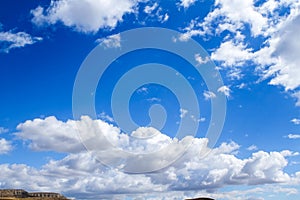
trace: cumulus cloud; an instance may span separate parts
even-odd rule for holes
[[[7,139],[0,138],[0,155],[3,154],[5,154],[9,152],[13,149],[13,147],[10,141],[5,140]]]
[[[167,165],[172,162],[178,154],[184,150],[191,140],[189,137],[179,140],[175,138],[173,139],[157,131],[153,128],[140,128],[131,133],[132,138],[129,135],[122,133],[118,127],[115,127],[101,120],[93,120],[85,115],[79,120],[69,120],[65,122],[58,120],[54,117],[48,117],[45,119],[39,119],[29,120],[17,126],[18,132],[14,134],[19,138],[28,141],[29,148],[38,151],[50,151],[72,153],[77,153],[85,151],[85,147],[96,155],[96,157],[108,165],[129,171],[151,171]],[[151,155],[136,157],[139,153],[148,154],[152,153]],[[131,164],[135,162],[140,163],[139,165]],[[152,137],[141,139],[148,135]]]
[[[204,19],[193,19],[185,29],[185,33],[181,37],[182,40],[186,40],[190,37],[199,35],[204,36],[218,36],[226,31],[229,32],[223,39],[219,47],[213,50],[212,55],[212,59],[219,62],[225,71],[227,69],[229,78],[236,78],[240,80],[243,70],[248,70],[247,66],[255,66],[254,75],[260,74],[261,79],[270,79],[269,84],[274,85],[281,86],[287,91],[292,91],[293,96],[298,100],[296,105],[300,105],[300,97],[299,92],[300,82],[298,77],[300,76],[299,64],[300,62],[298,54],[300,47],[297,37],[298,37],[300,18],[299,1],[295,0],[287,1],[288,0],[279,1],[269,0],[259,3],[253,0],[246,0],[242,2],[236,0],[232,1],[228,0],[219,0],[214,2],[214,8],[207,15]],[[259,49],[252,41],[258,39],[261,40]]]
[[[249,158],[240,159],[231,153],[239,149],[239,145],[235,143],[224,143],[216,148],[212,149],[211,153],[204,157],[199,156],[199,150],[207,143],[206,139],[195,138],[191,147],[188,152],[170,167],[161,171],[155,173],[141,174],[128,174],[114,168],[106,167],[96,160],[90,152],[84,152],[71,154],[60,160],[51,160],[40,169],[37,169],[24,165],[11,164],[13,165],[4,164],[0,165],[0,169],[3,174],[0,178],[0,183],[2,187],[7,187],[24,188],[28,190],[42,191],[49,190],[64,193],[71,196],[75,195],[78,199],[99,198],[103,195],[112,196],[112,194],[124,194],[131,195],[142,193],[154,194],[159,196],[161,192],[167,192],[188,190],[189,191],[195,190],[202,191],[206,194],[205,190],[209,191],[231,185],[260,185],[274,183],[291,183],[299,180],[300,174],[287,174],[283,170],[287,163],[285,156],[289,155],[285,152],[271,152],[269,153],[261,151],[253,153]],[[220,197],[225,193],[217,194],[209,193],[209,196]],[[289,189],[290,193],[298,190],[292,188],[293,190]],[[225,195],[234,195],[231,192]],[[196,191],[194,195],[200,195]]]
[[[144,175],[132,175],[121,172],[117,170],[106,168],[100,164],[88,154],[82,154],[70,155],[61,160],[55,161],[51,161],[45,165],[40,170],[24,165],[17,164],[9,165],[0,165],[0,169],[3,174],[0,179],[1,187],[8,188],[22,188],[33,191],[48,191],[61,192],[67,195],[75,196],[79,199],[95,199],[96,196],[99,199],[100,194],[136,193],[143,191],[150,191],[157,192],[167,188],[163,185],[152,183],[151,179]]]
[[[270,82],[270,84],[277,85],[282,85],[287,90],[294,90],[300,86],[299,75],[300,77],[300,71],[299,67],[300,61],[297,51],[298,53],[300,49],[300,43],[297,38],[298,38],[298,33],[300,30],[299,26],[300,24],[300,15],[299,15],[292,20],[291,20],[284,26],[282,28],[279,32],[277,37],[279,39],[277,44],[276,44],[274,53],[278,59],[279,64],[275,65],[269,70],[276,71],[276,75]]]
[[[93,120],[87,116],[83,116],[80,120],[68,120],[65,122],[56,119],[53,115],[44,119],[39,119],[29,120],[16,126],[18,131],[15,135],[20,139],[27,141],[29,148],[38,151],[50,151],[72,153],[77,153],[85,151],[84,144],[88,144],[90,148],[87,150],[96,151],[113,151],[112,148],[117,147],[132,152],[137,153],[141,152],[148,153],[161,148],[171,143],[172,139],[153,128],[145,128],[141,127],[131,133],[132,137],[126,134],[122,133],[120,129],[109,124],[101,120]],[[139,140],[134,138],[144,137],[145,135],[154,136],[147,140]]]
[[[240,43],[234,43],[232,40],[222,43],[220,46],[216,51],[212,53],[212,59],[216,60],[221,61],[223,66],[226,67],[230,67],[234,66],[235,67],[239,66],[243,66],[247,60],[251,59],[252,55],[251,53],[251,49],[247,49],[246,46]]]
[[[252,153],[250,157],[241,159],[236,156],[240,146],[234,142],[224,143],[218,147],[210,149],[207,145],[209,141],[205,138],[198,138],[188,137],[179,141],[161,133],[156,129],[149,127],[142,127],[133,132],[131,136],[121,133],[119,129],[100,120],[93,120],[88,117],[84,117],[79,120],[58,121],[54,116],[42,119],[29,120],[17,126],[19,132],[15,135],[25,140],[29,140],[29,147],[38,150],[51,150],[61,152],[72,152],[62,160],[51,160],[40,169],[31,168],[25,165],[0,165],[1,171],[5,171],[4,176],[0,176],[0,184],[4,187],[23,187],[32,190],[42,190],[51,189],[57,191],[62,191],[72,194],[83,195],[88,193],[94,197],[99,194],[126,193],[126,194],[143,192],[144,193],[177,191],[198,189],[210,191],[230,185],[257,185],[273,183],[295,183],[300,180],[300,172],[293,174],[288,174],[284,170],[288,163],[286,157],[296,155],[295,153],[287,150],[279,152],[268,152],[260,151]],[[108,144],[101,142],[101,138],[96,140],[97,145],[90,151],[83,151],[75,134],[76,130],[84,131],[87,140],[92,135],[96,133],[103,133],[108,141],[128,152],[135,152],[134,156],[129,158],[125,164],[133,168],[141,165],[140,156],[148,156],[155,151],[156,155],[148,158],[147,164],[154,166],[163,161],[157,158],[169,159],[170,155],[179,150],[184,142],[188,139],[192,144],[178,160],[171,162],[169,167],[162,170],[144,174],[128,174],[117,168],[104,166],[93,151],[100,151],[103,155],[116,156]],[[166,146],[167,151],[158,151]],[[121,162],[118,157],[114,162]],[[169,145],[173,142],[173,146]]]
[[[297,33],[299,32],[300,16],[300,12],[297,6],[299,2],[291,5],[291,13],[285,18],[279,20],[283,21],[274,28],[276,30],[265,43],[268,44],[267,47],[261,49],[255,53],[256,55],[255,62],[263,66],[264,71],[263,72],[264,78],[271,78],[269,83],[272,85],[282,86],[285,91],[292,91],[292,96],[297,99],[296,106],[300,106],[300,92],[299,90],[300,82],[298,77],[300,76],[300,72],[299,68],[300,60],[296,52],[300,51],[300,44],[297,39]]]
[[[93,33],[97,32],[100,28],[114,28],[117,24],[123,20],[123,16],[128,13],[132,13],[136,12],[136,8],[140,0],[122,0],[124,1],[112,0],[108,1],[104,0],[81,0],[83,1],[64,0],[54,1],[52,0],[49,7],[45,8],[40,6],[30,12],[33,14],[32,22],[38,26],[55,24],[58,22],[60,22],[66,26],[72,27],[77,31],[87,33],[91,32]]]
[[[267,18],[262,15],[257,9],[254,5],[254,0],[246,0],[241,3],[240,1],[236,0],[230,1],[232,0],[219,0],[214,2],[214,9],[206,16],[202,22],[197,23],[197,21],[192,21],[191,26],[185,30],[190,30],[190,36],[197,35],[204,35],[210,33],[212,33],[213,29],[219,33],[225,30],[238,31],[243,29],[246,24],[250,25],[252,35],[256,36],[257,35],[262,34],[264,29],[267,28]],[[212,28],[214,23],[218,24],[217,28]],[[183,1],[186,2],[194,2],[192,1]]]
[[[25,122],[18,125],[17,128],[18,132],[15,133],[18,138],[24,140],[29,141],[29,147],[36,151],[49,151],[64,152],[73,153],[83,151],[84,149],[83,145],[81,145],[80,140],[78,136],[78,129],[75,121],[71,120],[64,122],[58,120],[53,116],[44,119],[40,119],[28,120]]]
[[[24,47],[24,46],[33,44],[37,42],[42,40],[42,38],[40,37],[33,37],[29,34],[24,32],[20,32],[14,33],[13,31],[9,31],[5,32],[1,31],[3,32],[0,32],[0,52],[4,52],[7,53],[12,49]]]

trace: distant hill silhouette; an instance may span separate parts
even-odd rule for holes
[[[195,198],[191,199],[185,199],[188,200],[213,200],[215,199],[207,198]]]

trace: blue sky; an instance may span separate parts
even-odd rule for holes
[[[300,21],[300,2],[296,0],[218,0],[214,1],[186,0],[110,0],[92,0],[22,1],[0,1],[0,89],[2,96],[0,103],[0,188],[23,188],[29,191],[54,191],[79,199],[182,199],[190,197],[205,196],[221,199],[299,199],[300,187],[300,79],[299,56],[300,46],[298,36]],[[187,50],[196,65],[179,55],[181,48],[174,48],[169,51],[159,49],[143,48],[121,55],[109,65],[100,78],[95,91],[87,91],[95,101],[95,116],[77,116],[74,104],[74,94],[84,61],[90,59],[89,55],[96,55],[100,64],[112,52],[122,52],[130,42],[142,45],[161,43],[152,40],[160,34],[162,47],[168,44],[184,46],[194,41],[205,49],[210,59],[206,60],[205,54],[192,54],[192,50]],[[205,137],[212,122],[212,106],[226,98],[226,116],[223,125],[219,120],[212,126],[223,128],[213,146],[210,137]],[[117,96],[115,112],[111,106],[117,84],[126,75],[136,75],[122,83],[120,87],[127,90],[131,84],[138,83],[154,78],[153,83],[136,85],[125,109],[117,107],[126,101],[126,94]],[[211,91],[205,81],[207,79],[198,73],[208,64],[211,70],[222,78],[222,84],[217,77],[208,73],[209,79],[217,82],[218,87]],[[137,34],[136,30],[147,30],[146,27],[164,28],[167,33],[177,34],[166,39],[161,29],[157,29],[158,35],[142,40],[146,36]],[[125,118],[125,127],[132,122],[138,125],[132,130],[128,131],[115,114],[122,115],[128,109],[132,119]],[[161,64],[152,74],[143,69],[134,73],[135,68],[149,63],[153,67],[155,63]],[[186,137],[175,139],[181,122],[191,123],[183,130]],[[187,110],[182,100],[197,101],[199,105]],[[185,143],[192,144],[179,159],[174,159]],[[95,74],[91,73],[80,84],[90,84]],[[195,94],[195,100],[185,87],[184,83],[188,83]],[[174,88],[184,89],[185,98],[180,98],[180,94]],[[94,48],[101,50],[102,54],[90,54]],[[132,41],[125,34],[134,34],[136,40]],[[170,75],[164,73],[171,69],[177,71]],[[200,127],[193,133],[192,128],[195,124]],[[146,173],[131,173],[152,169]],[[146,155],[147,160],[141,159],[140,155]],[[187,82],[179,82],[180,76]],[[166,79],[165,85],[158,82]],[[198,108],[201,114],[194,115]]]

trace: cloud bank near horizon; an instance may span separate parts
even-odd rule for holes
[[[52,116],[44,119],[29,120],[18,125],[16,137],[26,142],[29,148],[35,151],[51,151],[68,153],[65,157],[59,160],[52,159],[39,169],[23,164],[1,164],[0,169],[3,173],[0,179],[1,187],[25,188],[29,190],[51,190],[73,194],[83,195],[87,193],[96,196],[100,193],[109,195],[114,193],[123,194],[154,193],[159,193],[179,191],[192,191],[196,189],[217,195],[219,190],[226,186],[241,186],[245,185],[252,186],[276,183],[283,187],[296,185],[300,183],[300,171],[290,174],[284,171],[288,164],[288,158],[300,154],[288,150],[269,152],[259,150],[254,152],[248,157],[242,159],[238,157],[239,146],[236,142],[223,143],[219,146],[212,149],[207,148],[207,138],[192,138],[192,145],[183,156],[167,168],[154,173],[138,174],[128,174],[116,168],[104,166],[93,156],[92,152],[86,151],[81,144],[76,133],[79,127],[88,134],[97,129],[113,143],[119,147],[129,150],[147,153],[154,151],[170,143],[173,139],[153,128],[144,128],[137,130],[137,134],[154,134],[153,138],[139,142],[130,139],[129,135],[122,133],[119,128],[100,120],[93,120],[88,117],[83,117],[77,121],[71,120],[61,121]],[[99,144],[101,151],[111,156],[110,149],[105,149],[104,144]],[[209,149],[210,153],[201,157],[203,148]],[[137,161],[134,165],[140,165]]]

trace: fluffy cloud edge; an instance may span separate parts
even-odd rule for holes
[[[32,23],[40,27],[42,26],[53,25],[60,22],[65,26],[73,28],[76,31],[86,33],[95,33],[102,29],[114,29],[118,23],[123,21],[123,17],[125,14],[136,13],[138,4],[144,0],[126,0],[122,1],[114,0],[110,1],[100,0],[93,1],[89,0],[78,1],[64,0],[54,1],[52,0],[49,6],[45,8],[40,6],[32,10],[31,9],[32,19]]]

